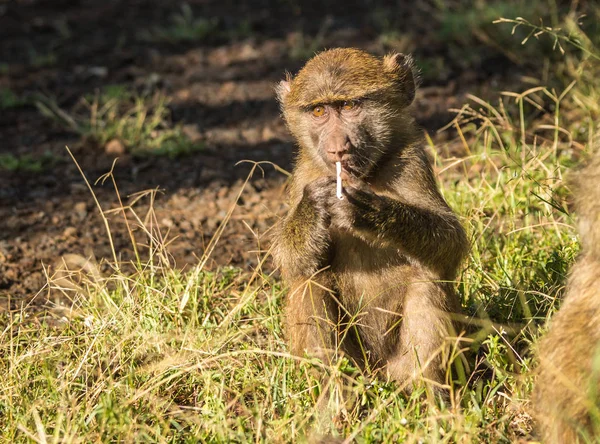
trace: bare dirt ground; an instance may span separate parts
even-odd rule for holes
[[[199,41],[146,41],[143,33],[169,25],[182,6],[177,2],[137,0],[26,0],[0,3],[0,88],[9,89],[24,99],[40,93],[53,98],[62,109],[70,110],[84,96],[114,83],[139,91],[149,88],[164,91],[170,98],[171,120],[182,125],[188,137],[202,145],[202,150],[174,158],[151,156],[136,157],[80,137],[41,115],[32,102],[0,110],[0,154],[53,159],[41,172],[0,169],[0,297],[14,301],[35,295],[45,283],[44,268],[68,253],[99,258],[111,256],[106,231],[92,197],[76,167],[64,148],[68,144],[91,183],[108,171],[117,156],[114,173],[123,199],[145,189],[160,189],[154,204],[157,220],[172,240],[169,249],[178,267],[195,264],[236,197],[252,165],[236,163],[242,160],[270,161],[290,171],[294,147],[279,116],[272,88],[287,70],[295,72],[315,49],[337,46],[357,46],[379,54],[395,49],[414,52],[418,62],[429,67],[415,105],[416,118],[438,144],[454,136],[450,133],[436,134],[436,130],[452,119],[448,108],[461,106],[468,91],[486,96],[515,81],[522,68],[492,49],[478,52],[466,62],[438,33],[434,7],[427,2],[372,2],[318,1],[259,0],[255,1],[211,0],[188,1],[196,17],[209,18],[215,29]],[[258,171],[250,181],[212,257],[212,265],[256,266],[256,249],[268,247],[268,230],[285,210],[282,192],[286,176],[265,164],[263,177]],[[117,251],[124,258],[131,257],[131,244],[121,217],[114,215],[110,218]],[[110,182],[92,187],[104,209],[116,208],[117,200]],[[381,16],[389,18],[397,32],[392,43],[382,37]],[[143,214],[148,203],[147,197],[136,205]]]

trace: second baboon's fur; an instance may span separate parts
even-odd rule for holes
[[[600,437],[600,330],[600,144],[596,144],[589,163],[582,169],[574,174],[573,184],[582,250],[579,258],[572,268],[564,301],[560,309],[552,319],[547,336],[540,342],[538,375],[534,397],[535,414],[544,443],[570,443],[594,441]]]

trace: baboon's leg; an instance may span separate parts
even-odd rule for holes
[[[292,286],[286,303],[285,316],[286,314],[287,333],[292,353],[301,357],[305,353],[329,359],[337,349],[337,329],[340,317],[339,308],[331,289],[327,285],[329,281],[326,276],[319,276],[318,279],[298,283]]]
[[[399,327],[399,337],[396,341],[394,350],[388,359],[386,368],[391,378],[403,383],[408,383],[407,390],[411,389],[410,381],[424,380],[434,382],[438,386],[444,383],[448,362],[450,339],[456,335],[448,311],[456,308],[458,304],[455,295],[450,291],[445,291],[439,284],[423,282],[424,283],[414,283],[408,286],[402,309],[402,317]]]

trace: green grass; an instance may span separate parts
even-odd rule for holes
[[[432,150],[445,198],[460,215],[471,239],[472,249],[458,279],[458,291],[471,324],[468,334],[470,375],[467,383],[450,380],[451,396],[444,401],[419,390],[407,397],[392,382],[360,376],[345,359],[329,367],[314,359],[290,357],[283,335],[280,311],[286,292],[280,281],[257,270],[222,269],[213,273],[205,270],[206,256],[192,269],[175,271],[154,222],[145,229],[150,259],[121,264],[115,259],[98,264],[79,258],[59,269],[48,269],[49,283],[37,297],[49,297],[49,310],[27,308],[1,314],[0,359],[0,440],[7,442],[266,442],[313,441],[317,435],[331,435],[358,442],[512,442],[533,436],[528,400],[533,386],[534,349],[546,321],[558,308],[566,277],[580,246],[570,210],[570,192],[566,178],[592,139],[599,110],[600,87],[592,80],[599,65],[581,52],[566,57],[560,79],[563,87],[556,91],[541,86],[518,94],[505,92],[490,104],[472,96],[451,125],[460,130],[457,140]],[[99,138],[109,126],[96,129]],[[133,217],[141,226],[146,217]],[[569,72],[569,63],[580,68]],[[579,82],[571,88],[569,78]],[[451,149],[456,155],[441,154]]]
[[[91,140],[102,147],[114,140],[119,141],[126,150],[138,156],[157,155],[166,155],[172,157],[189,153],[203,148],[200,143],[192,142],[184,133],[181,125],[173,124],[169,106],[169,98],[160,92],[143,95],[135,93],[120,85],[108,86],[101,92],[83,97],[75,108],[68,112],[60,108],[52,98],[41,95],[35,103],[42,115],[54,121],[58,125],[79,135],[85,140]]]
[[[431,19],[434,23],[432,34],[434,44],[443,46],[449,52],[445,60],[428,59],[421,61],[422,75],[425,80],[434,82],[444,75],[444,61],[465,70],[501,69],[504,59],[514,65],[526,67],[529,75],[546,77],[545,84],[565,67],[561,53],[563,49],[572,52],[576,51],[579,44],[583,47],[593,44],[597,46],[600,41],[599,12],[597,6],[587,3],[577,6],[553,0],[533,0],[529,2],[514,0],[480,0],[474,1],[452,0],[448,1],[435,1],[431,8]],[[373,14],[373,22],[380,35],[380,41],[387,50],[402,50],[411,42],[418,41],[419,36],[411,35],[411,30],[401,26],[402,17],[384,12],[383,14]],[[517,18],[509,20],[500,20],[501,17]],[[526,26],[513,26],[517,23],[526,23]],[[416,52],[422,49],[417,46]]]

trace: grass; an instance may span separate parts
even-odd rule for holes
[[[407,397],[392,382],[361,377],[346,359],[328,367],[313,359],[289,356],[281,326],[281,305],[287,291],[277,279],[261,271],[226,268],[210,273],[204,266],[222,230],[218,232],[195,268],[181,271],[172,267],[164,237],[150,207],[148,214],[138,215],[130,205],[117,210],[146,235],[143,242],[131,235],[136,257],[130,264],[118,261],[119,252],[101,263],[77,257],[58,269],[47,268],[48,284],[37,297],[48,299],[47,310],[40,311],[26,305],[15,311],[1,313],[0,359],[0,440],[7,442],[147,442],[313,442],[318,435],[340,436],[348,442],[509,442],[532,437],[532,420],[528,414],[535,346],[547,320],[558,308],[568,271],[580,247],[570,208],[570,192],[566,178],[594,136],[600,90],[593,78],[599,66],[582,50],[566,55],[557,90],[541,85],[519,92],[506,92],[490,103],[471,95],[451,125],[459,136],[446,146],[431,148],[446,200],[461,216],[472,243],[471,253],[457,280],[464,311],[470,316],[469,343],[472,372],[467,382],[451,381],[451,397],[423,402],[428,395],[421,390]],[[94,108],[104,123],[124,120],[112,106]],[[90,118],[73,122],[85,122],[108,141],[110,125],[92,126]],[[223,229],[234,210],[233,206],[219,230]],[[121,118],[106,118],[112,111]],[[149,258],[136,253],[143,249]]]
[[[35,103],[42,115],[54,121],[58,125],[79,135],[85,140],[90,140],[103,147],[112,141],[118,141],[128,151],[138,156],[155,155],[166,155],[172,157],[189,153],[202,148],[200,144],[191,141],[184,133],[181,125],[173,124],[170,119],[169,98],[160,92],[142,95],[134,93],[119,85],[112,85],[91,96],[83,97],[74,109],[68,112],[60,108],[54,99],[41,95]]]
[[[493,73],[509,60],[511,64],[523,67],[536,76],[546,75],[544,82],[557,75],[565,60],[557,50],[556,39],[564,43],[563,48],[575,50],[581,38],[597,45],[600,34],[598,26],[598,6],[551,0],[535,0],[528,2],[512,0],[482,0],[474,1],[452,0],[448,1],[434,1],[430,8],[431,20],[435,21],[435,30],[432,34],[434,44],[441,45],[448,50],[451,63],[466,70],[489,70]],[[405,34],[411,30],[398,25],[399,18],[385,14],[373,21],[380,34],[380,39],[387,49],[402,49],[407,40]],[[427,58],[422,65],[422,77],[428,81],[434,81],[445,75],[444,60]],[[528,39],[536,40],[535,44],[524,45]],[[517,17],[507,21],[498,17]],[[409,41],[418,40],[418,36],[412,36]],[[514,26],[518,21],[527,26]]]
[[[503,130],[496,121],[470,139],[468,157],[436,159],[448,201],[461,214],[473,243],[471,255],[461,274],[459,288],[466,311],[480,320],[470,346],[478,355],[475,372],[467,385],[454,384],[451,400],[423,403],[423,392],[402,396],[394,383],[360,378],[346,360],[330,368],[313,360],[290,357],[282,335],[281,306],[285,291],[277,280],[262,273],[228,269],[213,273],[203,270],[203,259],[196,268],[183,273],[172,268],[156,228],[146,230],[152,259],[125,265],[110,261],[110,273],[100,273],[100,265],[81,261],[69,277],[55,274],[40,296],[69,302],[35,318],[26,308],[3,317],[4,330],[0,339],[4,380],[0,394],[1,414],[8,425],[0,436],[8,442],[30,439],[41,441],[251,441],[284,442],[309,438],[318,432],[355,438],[360,442],[431,442],[509,442],[530,432],[531,424],[526,408],[531,385],[531,345],[539,333],[536,326],[553,310],[578,244],[566,207],[562,176],[572,163],[567,152],[528,145],[526,154],[521,156],[519,131],[504,129],[500,134],[507,149],[495,147],[494,131]],[[331,393],[329,418],[314,407],[323,393]],[[151,220],[153,214],[134,217],[134,221]],[[322,383],[315,376],[315,372],[326,376]],[[336,390],[344,383],[347,391]]]

